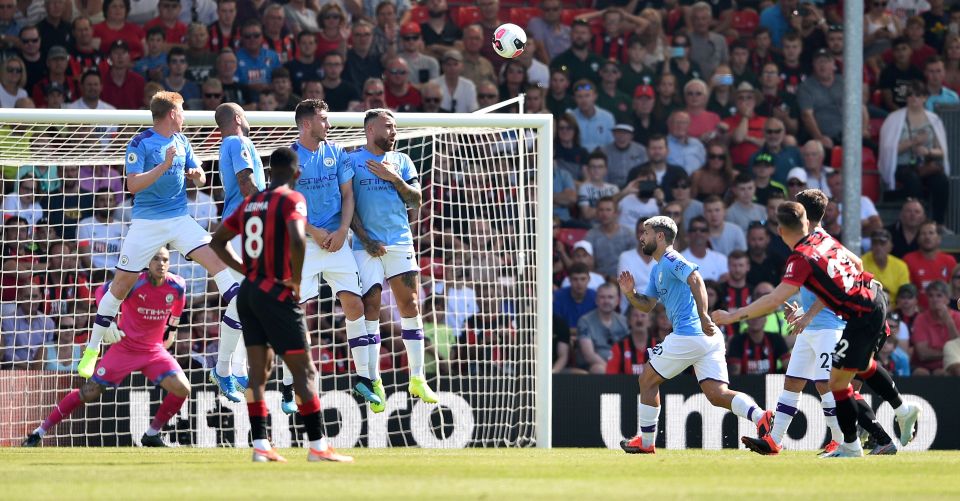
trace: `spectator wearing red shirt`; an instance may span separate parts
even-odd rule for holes
[[[280,59],[282,65],[294,58],[295,52],[295,45],[293,36],[285,25],[285,12],[282,5],[276,3],[272,3],[264,10],[263,21],[263,47],[271,50],[277,53]]]
[[[915,16],[908,19],[903,33],[903,37],[910,46],[912,53],[910,57],[910,65],[920,70],[924,69],[926,60],[930,57],[937,54],[937,50],[925,43],[924,35],[926,21],[920,16]],[[888,65],[893,63],[894,58],[892,49],[887,49],[883,54],[883,62]]]
[[[237,12],[237,4],[236,0],[220,0],[217,7],[217,15],[218,21],[208,26],[209,36],[209,48],[212,53],[217,54],[224,48],[238,49],[240,40],[239,26],[236,22]]]
[[[159,3],[159,16],[145,23],[143,29],[148,32],[152,27],[160,26],[164,31],[167,44],[175,46],[185,46],[187,37],[188,26],[178,19],[181,11],[181,5],[179,0],[161,0]]]
[[[387,106],[392,109],[403,112],[409,112],[416,111],[421,107],[422,103],[420,92],[415,87],[410,84],[409,77],[409,68],[405,60],[399,57],[394,57],[387,61],[384,76]]]
[[[101,62],[103,59],[94,40],[93,26],[90,20],[85,17],[79,17],[73,21],[72,28],[72,47],[70,51],[69,71],[72,76],[77,79],[87,71],[91,69],[99,71]]]
[[[729,150],[734,165],[738,167],[748,165],[751,156],[764,144],[764,127],[767,117],[760,116],[755,113],[756,101],[756,91],[752,84],[745,81],[740,83],[736,90],[736,114],[722,121],[728,126],[731,144]]]
[[[105,21],[93,26],[93,34],[95,38],[99,38],[101,51],[105,48],[113,48],[115,41],[122,40],[126,43],[132,59],[139,59],[144,53],[143,41],[145,37],[145,30],[139,25],[126,20],[130,10],[130,0],[109,0],[103,3],[103,10]],[[138,106],[129,109],[136,109],[139,105],[138,101]]]
[[[606,370],[606,374],[624,374],[641,375],[648,357],[648,349],[655,347],[657,343],[655,338],[649,335],[651,325],[650,314],[631,307],[628,318],[628,323],[631,334],[614,344]]]
[[[60,315],[69,312],[69,304],[78,299],[92,301],[93,295],[87,277],[78,272],[77,249],[75,243],[68,241],[54,241],[49,246],[46,267],[48,271],[44,277],[44,290],[47,303],[45,313],[52,315]]]
[[[914,368],[913,375],[946,375],[944,368],[944,345],[949,341],[960,337],[960,313],[951,309],[948,304],[950,300],[948,285],[939,279],[929,283],[925,290],[929,305],[929,309],[919,314],[912,325],[911,340],[914,347]]]
[[[111,63],[108,70],[102,72],[102,86],[101,99],[119,109],[138,109],[142,106],[145,81],[143,77],[132,71],[131,54],[129,47],[124,40],[116,40],[110,48],[109,57]]]
[[[69,77],[67,73],[69,61],[69,55],[66,49],[60,46],[54,46],[49,51],[46,58],[48,71],[47,75],[34,85],[32,92],[32,98],[37,108],[43,108],[47,107],[47,98],[46,100],[47,89],[54,83],[60,85],[66,102],[71,102],[79,97],[79,88],[76,79]]]
[[[744,307],[750,304],[751,288],[746,279],[751,267],[749,255],[745,252],[740,250],[735,250],[727,256],[728,267],[727,280],[721,284],[723,309],[730,310]],[[735,335],[736,323],[722,327],[728,340]]]
[[[762,316],[747,321],[747,331],[737,335],[731,340],[727,354],[730,375],[754,375],[773,374],[779,372],[780,366],[785,367],[790,355],[789,350],[783,337],[780,333],[774,333],[763,331],[768,317]]]
[[[950,275],[957,264],[955,258],[948,254],[940,251],[941,238],[935,221],[926,221],[920,227],[917,238],[918,250],[906,254],[903,259],[910,270],[910,280],[919,290],[924,291],[932,281],[949,281]],[[927,307],[927,295],[920,293],[919,298],[919,305],[923,310]]]
[[[709,91],[706,83],[702,80],[695,78],[686,83],[683,90],[686,104],[685,110],[690,118],[690,124],[688,130],[688,134],[699,139],[703,142],[709,142],[717,132],[717,127],[721,121],[720,115],[706,109],[709,98]]]

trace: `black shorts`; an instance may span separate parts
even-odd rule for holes
[[[840,340],[836,344],[833,354],[833,368],[862,371],[868,368],[874,355],[885,340],[888,332],[886,327],[887,301],[882,291],[882,287],[876,280],[873,285],[875,294],[874,306],[873,310],[860,316],[847,319],[847,323]]]
[[[245,346],[271,346],[279,355],[292,351],[305,351],[308,347],[303,310],[293,301],[279,301],[261,290],[255,285],[245,279],[240,286],[237,298],[238,315],[243,327],[243,335]]]

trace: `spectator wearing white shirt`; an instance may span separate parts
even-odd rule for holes
[[[593,245],[589,241],[581,240],[574,244],[572,252],[572,259],[574,263],[583,263],[589,270],[589,281],[587,287],[589,289],[596,290],[607,281],[604,277],[594,271],[595,265]],[[570,287],[570,277],[569,276],[564,278],[561,287]]]
[[[441,63],[443,74],[432,81],[439,84],[442,91],[441,108],[457,113],[470,113],[478,109],[477,94],[475,83],[461,76],[463,65],[463,57],[459,50],[451,49],[444,53]]]
[[[36,198],[37,182],[35,178],[31,176],[25,176],[17,182],[17,188],[15,193],[11,193],[3,196],[2,211],[2,220],[12,217],[19,217],[24,219],[31,227],[44,217],[44,212],[42,206],[38,203]]]
[[[688,135],[690,120],[689,114],[684,111],[673,111],[668,120],[668,131],[667,142],[668,150],[667,163],[683,167],[689,175],[703,166],[706,160],[706,150],[702,142],[698,139]]]
[[[88,269],[111,271],[119,264],[121,242],[126,232],[126,225],[117,217],[115,196],[108,189],[104,188],[97,192],[94,197],[93,216],[83,219],[78,223],[77,236],[79,243],[78,247],[84,267]]]
[[[709,227],[709,236],[712,249],[721,254],[726,255],[735,250],[747,250],[747,244],[744,230],[735,224],[726,222],[726,208],[722,199],[717,195],[712,195],[704,201],[704,215]]]
[[[649,277],[653,267],[656,263],[651,256],[643,253],[640,243],[640,240],[643,233],[643,223],[646,219],[639,219],[636,224],[636,247],[625,251],[620,254],[618,261],[617,272],[617,277],[624,271],[630,271],[634,277],[636,285],[635,290],[645,290],[649,281]],[[625,296],[621,294],[621,311],[625,311],[628,304]]]
[[[689,261],[698,265],[700,273],[705,280],[721,281],[728,271],[728,261],[725,255],[708,248],[709,238],[709,226],[706,219],[702,216],[696,216],[690,222],[688,228],[689,247],[680,254]]]
[[[631,182],[613,198],[618,199],[619,223],[622,227],[631,228],[635,227],[638,220],[659,215],[664,198],[663,190],[657,186],[656,177],[652,170],[644,168]]]
[[[597,217],[598,225],[588,231],[584,239],[592,244],[593,255],[596,261],[596,271],[606,277],[612,277],[615,273],[619,256],[623,251],[632,248],[635,244],[635,236],[632,228],[620,226],[616,203],[610,198],[603,198],[597,204]]]
[[[537,48],[537,40],[528,37],[524,52],[517,58],[527,70],[527,78],[530,85],[538,86],[544,89],[549,88],[550,74],[550,70],[548,66],[533,56]]]
[[[585,172],[586,181],[579,185],[577,201],[580,211],[580,218],[586,221],[593,221],[596,216],[597,205],[602,198],[615,196],[619,192],[619,188],[615,185],[605,181],[607,172],[607,158],[601,151],[595,151],[588,157]]]
[[[825,151],[822,143],[816,140],[811,139],[802,146],[801,153],[807,177],[806,184],[808,188],[813,188],[821,190],[828,198],[832,197],[827,181],[827,176],[833,170],[824,165]]]
[[[117,108],[101,100],[102,84],[101,75],[93,69],[84,73],[81,78],[80,85],[81,98],[69,104],[65,107],[72,109],[109,110],[113,110]]]

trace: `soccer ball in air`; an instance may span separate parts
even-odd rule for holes
[[[507,23],[500,26],[494,31],[492,43],[494,49],[500,56],[508,59],[516,57],[523,53],[527,38],[523,29],[515,24]]]

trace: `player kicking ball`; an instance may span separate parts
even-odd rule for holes
[[[651,311],[658,302],[663,302],[674,329],[660,344],[648,350],[648,360],[639,379],[640,397],[638,412],[641,434],[630,439],[621,441],[621,449],[630,454],[655,454],[656,429],[660,411],[659,385],[675,377],[692,365],[702,390],[712,405],[732,410],[735,414],[756,424],[761,437],[769,432],[771,412],[761,410],[750,396],[729,389],[724,340],[720,332],[707,313],[707,292],[697,265],[687,261],[671,247],[678,231],[674,220],[664,216],[655,216],[645,221],[640,242],[641,250],[657,262],[651,271],[649,284],[643,294],[635,290],[635,279],[629,271],[622,272],[618,279],[621,289],[633,307],[645,312]]]
[[[782,281],[772,293],[762,297],[745,307],[729,312],[718,310],[713,313],[714,320],[722,325],[766,315],[805,286],[827,307],[841,316],[847,323],[833,351],[829,385],[836,401],[837,417],[844,441],[834,451],[821,457],[863,457],[863,449],[857,434],[857,412],[851,380],[858,375],[879,395],[893,407],[901,430],[900,443],[905,446],[912,439],[914,427],[919,415],[919,408],[903,402],[888,372],[876,364],[873,355],[886,335],[886,299],[881,286],[871,275],[858,269],[848,250],[825,232],[811,230],[803,205],[795,202],[785,202],[778,207],[779,232],[784,242],[794,250],[788,260]],[[779,445],[770,437],[744,437],[740,440],[750,449],[763,454],[778,453]]]
[[[321,430],[321,407],[315,382],[316,371],[309,350],[303,313],[297,303],[304,263],[306,203],[303,196],[292,189],[299,176],[296,153],[291,148],[277,148],[270,158],[272,181],[269,189],[246,198],[215,232],[211,244],[212,250],[232,269],[244,275],[237,297],[238,311],[244,327],[243,335],[248,354],[250,395],[247,405],[253,440],[253,462],[287,462],[272,447],[267,437],[268,410],[264,397],[266,381],[270,373],[275,350],[281,355],[293,376],[293,387],[303,403],[298,407],[310,441],[307,461],[353,462],[353,458],[339,454],[329,445]],[[242,264],[227,248],[227,243],[240,233],[243,253]]]
[[[386,279],[396,300],[401,317],[402,340],[409,360],[409,394],[428,403],[437,403],[438,397],[426,382],[424,367],[424,334],[418,299],[420,270],[406,208],[419,208],[422,202],[418,174],[409,155],[394,150],[397,134],[396,123],[392,112],[384,108],[366,111],[364,122],[366,145],[351,154],[355,171],[353,183],[357,199],[357,216],[353,221],[354,238],[353,253],[360,270],[366,322],[366,337],[349,340],[361,380],[368,378],[373,381],[373,388],[382,403],[369,405],[374,413],[384,412],[386,397],[379,371],[380,348],[381,344],[379,318],[381,306],[382,283]]]
[[[220,334],[229,336],[231,331],[239,332],[235,301],[237,285],[233,275],[208,246],[210,235],[188,213],[186,192],[188,180],[199,187],[206,183],[205,174],[186,137],[181,133],[183,126],[183,97],[176,92],[158,92],[151,100],[150,109],[155,125],[134,137],[127,146],[125,163],[126,187],[134,196],[131,224],[122,244],[114,278],[99,304],[89,341],[78,366],[78,373],[85,378],[91,377],[100,349],[101,341],[107,336],[108,343],[118,339],[115,318],[121,305],[158,249],[169,244],[183,255],[199,263],[213,278],[228,307],[221,323]],[[243,397],[237,392],[230,400],[238,401]]]
[[[137,285],[121,305],[119,332],[120,340],[111,347],[100,361],[93,376],[59,402],[40,426],[23,440],[22,447],[37,447],[46,433],[84,404],[98,400],[105,388],[118,386],[131,372],[140,371],[152,382],[168,392],[146,432],[140,439],[143,447],[167,447],[159,435],[160,430],[178,412],[190,393],[191,387],[181,368],[166,347],[173,343],[180,317],[185,305],[185,283],[182,278],[169,272],[169,253],[166,248],[160,248],[150,260],[147,271],[138,276]],[[109,287],[109,282],[97,289],[97,300],[101,302]]]

